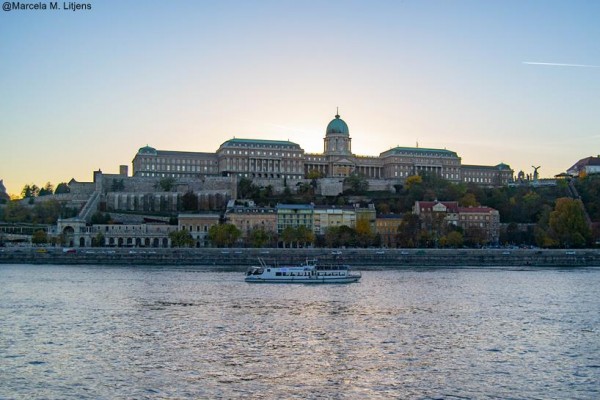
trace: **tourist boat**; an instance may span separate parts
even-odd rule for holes
[[[308,284],[351,283],[358,282],[361,277],[361,273],[351,272],[349,265],[344,265],[334,264],[330,265],[326,264],[320,264],[315,260],[309,260],[297,266],[275,266],[267,265],[263,260],[259,258],[260,266],[254,266],[249,268],[246,274],[245,281],[252,283],[299,283]]]

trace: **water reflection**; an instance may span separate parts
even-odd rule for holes
[[[242,274],[135,268],[0,266],[0,373],[5,383],[0,386],[0,398],[297,398],[573,398],[597,398],[599,386],[600,347],[597,338],[600,319],[600,271],[595,269],[575,270],[509,270],[497,269],[369,271],[359,284],[333,286],[255,285],[244,283]]]

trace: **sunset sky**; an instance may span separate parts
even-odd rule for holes
[[[91,10],[17,10],[0,12],[0,175],[9,193],[19,194],[24,184],[58,183],[72,179],[91,182],[93,169],[115,174],[122,163],[130,166],[137,149],[148,144],[158,149],[214,152],[222,142],[233,137],[290,140],[301,145],[308,152],[322,152],[326,125],[338,110],[350,129],[353,153],[374,156],[394,146],[444,148],[457,152],[464,164],[508,164],[516,171],[532,173],[534,164],[544,178],[564,171],[581,158],[600,154],[600,1],[426,1],[304,1],[292,0],[262,1],[94,1]]]

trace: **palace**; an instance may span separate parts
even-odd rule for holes
[[[501,163],[494,166],[466,165],[461,163],[461,159],[456,152],[444,149],[433,149],[414,147],[395,147],[381,153],[377,157],[352,154],[348,124],[337,113],[334,118],[327,126],[324,139],[324,152],[320,154],[305,153],[299,144],[288,141],[234,138],[224,142],[215,153],[173,151],[157,150],[149,146],[141,147],[133,160],[133,175],[143,177],[202,178],[206,176],[235,176],[253,179],[287,181],[301,180],[314,175],[324,178],[343,178],[358,173],[369,179],[377,180],[382,179],[395,181],[401,183],[409,176],[425,172],[434,173],[452,182],[470,182],[484,186],[505,186],[513,179],[513,172],[509,165]]]

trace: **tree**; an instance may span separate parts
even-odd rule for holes
[[[344,183],[350,186],[351,191],[355,194],[361,194],[365,193],[368,189],[369,185],[366,177],[360,174],[354,173],[345,179]]]
[[[479,206],[479,204],[474,194],[472,193],[465,193],[459,201],[459,205],[462,207],[474,207]]]
[[[283,243],[283,247],[285,248],[286,247],[286,243],[290,243],[290,247],[292,247],[293,242],[296,241],[296,232],[294,228],[290,226],[289,226],[285,228],[284,229],[281,234],[281,239]]]
[[[192,191],[187,191],[182,197],[182,209],[185,211],[197,211],[198,209],[198,196]]]
[[[61,215],[63,209],[63,205],[55,199],[50,199],[50,200],[38,203],[36,203],[32,210],[32,223],[55,224]]]
[[[418,239],[418,235],[420,230],[420,220],[418,215],[411,213],[405,213],[398,227],[398,232],[397,237],[398,247],[403,247],[410,248],[415,247]]]
[[[44,244],[48,242],[48,236],[45,230],[36,230],[33,234],[31,240],[32,244]]]
[[[306,177],[309,179],[314,180],[319,179],[323,177],[323,175],[320,171],[313,169],[308,172]]]
[[[189,232],[185,230],[176,230],[178,231],[173,231],[169,233],[169,237],[171,240],[171,247],[192,247],[195,243],[193,238]]]
[[[271,241],[271,233],[266,231],[262,228],[255,228],[249,233],[248,238],[251,246],[257,248],[263,247]]]
[[[300,243],[302,243],[305,248],[309,243],[311,244],[314,242],[315,238],[314,233],[307,227],[303,225],[301,225],[296,228],[296,236],[297,246],[298,248]]]
[[[422,183],[423,181],[422,177],[418,175],[411,175],[413,176],[408,176],[405,180],[405,185],[408,190],[410,190],[414,185],[418,185]]]
[[[591,231],[586,221],[585,214],[580,201],[567,198],[558,198],[554,210],[550,213],[549,222],[549,226],[551,230],[553,238],[558,241],[559,245],[565,247],[584,247],[589,241],[591,237]]]
[[[254,199],[258,197],[260,190],[258,186],[254,185],[252,180],[243,176],[238,183],[238,198],[243,199]]]
[[[23,205],[18,201],[10,201],[6,206],[4,211],[4,218],[6,222],[13,223],[32,222],[32,217],[30,209]]]
[[[30,184],[26,184],[23,188],[21,192],[21,193],[22,198],[32,198],[37,196],[39,192],[40,189],[34,184],[28,185]]]
[[[38,195],[39,196],[41,196],[52,195],[54,191],[53,189],[53,185],[49,182],[48,181],[44,187],[45,188],[40,189]]]
[[[464,241],[462,233],[461,233],[457,231],[450,231],[445,237],[445,245],[449,247],[456,248],[462,247]]]
[[[100,232],[98,232],[96,236],[92,238],[92,247],[103,247],[105,242],[105,236]]]
[[[241,231],[234,226],[235,225],[225,223],[211,226],[208,233],[208,237],[212,244],[218,247],[230,247],[237,242],[241,235]]]
[[[155,187],[160,188],[165,192],[168,192],[172,190],[175,185],[176,181],[174,177],[163,177],[165,178],[161,178],[155,186]]]

